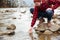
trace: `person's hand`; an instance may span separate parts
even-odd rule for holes
[[[33,27],[30,27],[29,32],[30,33],[32,33]]]

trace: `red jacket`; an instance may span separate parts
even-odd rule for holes
[[[44,11],[48,8],[52,8],[52,10],[53,10],[60,6],[60,0],[49,0],[47,3],[43,0],[41,5],[40,6],[40,10]],[[31,27],[33,27],[37,19],[38,13],[38,8],[39,7],[35,6],[33,14],[33,18],[31,23]],[[53,6],[50,5],[54,4],[53,5]]]

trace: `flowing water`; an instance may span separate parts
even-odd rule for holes
[[[0,11],[0,23],[11,24],[17,25],[16,26],[16,28],[15,33],[16,31],[15,35],[11,36],[5,36],[7,35],[1,36],[0,35],[0,40],[38,40],[38,36],[33,29],[33,34],[29,34],[28,31],[30,27],[32,18],[31,17],[32,13],[31,15],[29,9],[31,8],[1,8]],[[54,37],[54,40],[56,40],[60,40],[59,38],[60,36],[56,37]],[[4,11],[6,10],[11,10],[8,12]],[[37,22],[35,26],[36,26],[38,22]],[[53,38],[52,37],[52,39],[53,39]],[[58,38],[59,39],[57,39],[57,38]]]

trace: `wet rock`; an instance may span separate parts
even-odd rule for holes
[[[52,19],[53,17],[53,19],[57,18],[57,14],[54,14],[56,15],[53,15]]]
[[[22,8],[20,9],[21,13],[25,14],[26,13],[26,9],[24,8],[25,9]]]
[[[34,37],[35,40],[38,38]]]
[[[45,29],[37,28],[35,28],[35,31],[40,31],[38,32],[44,33],[45,31]]]
[[[11,10],[5,10],[5,12],[15,12],[17,11]]]
[[[57,16],[60,16],[60,14],[57,14]]]
[[[53,23],[57,23],[58,19],[53,19]]]
[[[7,35],[15,35],[15,31],[11,30],[11,31],[6,32]]]
[[[5,12],[11,12],[9,10],[5,10]]]
[[[60,27],[57,31],[60,35]]]
[[[11,34],[9,35],[14,35],[15,33],[14,32],[16,31],[11,30],[7,30],[4,32],[5,31],[0,31],[0,36],[8,35]]]
[[[4,34],[4,32],[0,31],[0,36],[3,36]]]
[[[44,33],[42,34],[52,34],[52,33],[57,31],[60,27],[57,23],[51,24],[51,28],[50,26],[49,29],[46,23],[42,23],[40,24],[39,25],[39,26],[34,28],[36,32],[36,33],[40,34]]]
[[[50,28],[48,29],[51,30],[53,32],[58,30],[60,27],[58,24],[52,24]]]
[[[39,26],[37,28],[41,30],[45,30],[47,26],[47,23],[42,23],[37,25]]]
[[[46,23],[40,23],[42,24],[38,24],[39,26],[34,28],[37,34],[40,34],[45,32],[47,25]]]
[[[43,33],[46,34],[52,34],[52,32],[48,30],[47,30]]]
[[[22,11],[21,13],[26,13],[26,11]]]
[[[60,20],[58,19],[53,19],[53,22],[52,23],[60,25]]]
[[[54,14],[52,18],[55,19],[59,19],[60,21],[60,14],[58,15],[59,14],[55,14],[55,16]]]
[[[14,35],[15,35],[15,32],[12,32],[7,35],[11,35],[9,36]]]
[[[11,18],[14,19],[16,19],[16,17]]]
[[[3,27],[5,24],[4,23],[0,23],[0,27]]]
[[[60,24],[58,24],[59,25],[60,27]]]
[[[60,20],[60,15],[59,16],[58,14],[57,19]]]
[[[5,29],[8,27],[0,27],[0,36],[7,35],[14,35],[15,30],[14,32],[14,30],[9,30]]]
[[[13,24],[9,24],[11,25],[8,25],[7,29],[10,30],[15,30],[16,28],[17,27]]]

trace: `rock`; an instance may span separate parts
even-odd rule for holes
[[[26,14],[26,8],[23,9],[22,7],[20,10],[20,12],[24,14],[25,12]]]
[[[5,10],[5,12],[16,12],[13,10]]]
[[[15,35],[15,32],[12,32],[7,35]]]
[[[4,23],[0,23],[0,26],[4,25]]]
[[[9,10],[5,10],[5,12],[11,12]]]
[[[57,23],[58,19],[53,19],[53,23]]]
[[[7,26],[3,23],[0,23],[0,27],[2,27]]]
[[[5,32],[5,35],[14,35],[15,33],[15,31],[13,30],[9,30]]]
[[[60,14],[57,14],[57,16],[60,16]]]
[[[39,26],[34,28],[37,33],[39,34],[40,33],[44,33],[46,29],[47,25],[46,23],[42,23],[40,24],[39,25]]]
[[[51,27],[48,28],[47,23],[42,23],[40,24],[39,25],[39,26],[34,28],[37,33],[40,34],[44,33],[45,34],[51,34],[57,32],[57,31],[60,27],[57,23],[52,24],[51,22]]]
[[[52,24],[50,28],[48,29],[51,30],[53,32],[58,30],[60,27],[58,24]]]
[[[37,28],[35,28],[35,31],[38,31],[42,33],[45,32],[45,29]]]
[[[16,17],[11,18],[14,19],[16,19]]]
[[[17,27],[13,24],[9,24],[11,25],[8,25],[7,29],[10,30],[15,30],[16,28]]]
[[[56,15],[53,15],[52,19],[53,17],[53,19],[57,18],[57,14],[54,14]]]
[[[59,25],[60,27],[60,24],[58,24]]]
[[[60,31],[57,32],[60,34]]]
[[[55,14],[55,16],[54,14],[52,18],[55,19],[59,19],[60,21],[60,14],[58,15],[59,14]]]
[[[5,33],[1,31],[0,32],[0,36],[3,36]]]
[[[58,19],[53,19],[53,22],[52,23],[60,25],[60,20]]]
[[[40,24],[39,24],[37,28],[41,30],[46,30],[47,24],[48,23],[42,23]]]
[[[41,33],[44,33],[46,31],[44,30],[40,30]]]
[[[60,14],[57,14],[57,19],[60,19]]]
[[[52,34],[52,32],[48,30],[47,30],[43,33],[46,34]]]
[[[59,34],[60,32],[60,28],[56,31],[58,31]]]
[[[22,13],[26,13],[26,11],[22,11],[24,12],[20,12]]]

